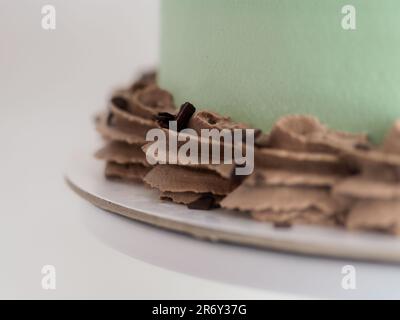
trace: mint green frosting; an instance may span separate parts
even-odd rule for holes
[[[161,47],[160,84],[173,93],[177,102],[191,101],[198,108],[215,110],[236,120],[247,122],[262,129],[268,130],[276,119],[285,114],[313,114],[335,129],[367,132],[378,141],[400,113],[400,0],[394,0],[168,0],[163,0],[161,12]],[[343,30],[342,25],[342,7],[349,4],[356,8],[356,30]]]

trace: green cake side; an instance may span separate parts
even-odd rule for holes
[[[368,132],[376,140],[380,140],[386,130],[400,114],[400,0],[355,0],[351,1],[323,0],[163,0],[161,12],[161,31],[160,84],[173,93],[178,104],[188,100],[200,108],[214,110],[263,129],[268,130],[276,119],[285,114],[313,114],[335,129]],[[356,10],[356,30],[343,30],[342,25],[342,6],[352,4]]]

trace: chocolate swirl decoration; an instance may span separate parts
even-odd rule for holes
[[[398,121],[390,131],[382,146],[372,146],[365,134],[352,134],[332,130],[323,125],[315,117],[301,116],[287,116],[278,120],[272,129],[265,144],[256,151],[256,171],[221,202],[222,207],[250,213],[255,219],[280,224],[318,224],[345,227],[351,229],[377,230],[384,233],[400,234],[400,184],[400,146],[398,142],[400,137],[400,125]]]
[[[158,87],[155,81],[156,77],[155,73],[146,73],[136,81],[129,88],[118,90],[111,97],[107,112],[102,114],[97,118],[96,125],[98,131],[106,141],[106,145],[97,152],[95,156],[100,159],[106,161],[106,167],[105,171],[106,177],[114,179],[121,179],[125,181],[132,181],[141,182],[147,173],[151,170],[151,166],[146,160],[145,154],[141,148],[146,142],[145,138],[148,130],[159,127],[153,119],[154,116],[160,112],[174,112],[175,108],[171,94],[164,90]]]

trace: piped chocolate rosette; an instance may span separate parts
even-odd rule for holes
[[[158,122],[161,128],[164,128],[167,137],[172,136],[181,142],[177,145],[183,145],[187,140],[181,130],[188,129],[193,133],[186,134],[186,138],[192,139],[197,145],[199,150],[204,147],[209,148],[209,155],[210,157],[206,163],[201,163],[200,154],[196,154],[196,159],[192,156],[189,162],[183,162],[179,158],[172,160],[165,154],[166,163],[157,165],[145,176],[144,181],[152,187],[159,190],[161,199],[187,205],[191,209],[200,209],[205,210],[218,207],[221,200],[238,186],[239,182],[234,173],[235,163],[223,164],[224,152],[224,145],[225,141],[219,140],[204,139],[200,138],[202,129],[231,130],[249,128],[243,124],[233,122],[230,118],[221,116],[215,113],[207,111],[203,111],[195,112],[195,108],[189,103],[185,103],[177,114],[160,113],[158,117]],[[219,163],[213,164],[211,160],[212,148],[217,147],[220,151]],[[169,121],[176,121],[177,125],[177,132],[169,128]],[[152,142],[143,147],[146,152],[152,146]],[[169,149],[168,143],[166,150],[157,152],[164,152],[168,153]],[[180,140],[176,137],[180,135]]]
[[[167,160],[164,164],[150,165],[145,154],[153,144],[145,140],[148,130],[155,128],[162,128],[167,136],[180,134],[186,129],[190,129],[198,137],[203,129],[249,129],[247,125],[233,122],[230,118],[208,111],[197,111],[190,103],[186,103],[177,112],[171,94],[157,86],[154,74],[146,74],[127,89],[117,91],[112,97],[108,111],[97,118],[97,129],[107,142],[106,146],[97,152],[96,156],[107,162],[105,174],[108,178],[141,181],[160,191],[160,198],[182,204],[194,209],[210,209],[220,206],[226,209],[238,211],[255,219],[286,227],[295,224],[312,224],[344,227],[350,229],[370,230],[399,235],[400,231],[400,121],[396,122],[381,146],[373,146],[365,134],[355,134],[331,130],[312,116],[290,115],[278,120],[269,134],[264,134],[257,130],[255,147],[255,171],[243,179],[235,175],[236,164],[213,163],[197,164]],[[208,144],[210,151],[217,143],[222,160],[225,143],[199,139],[196,143],[200,145]],[[176,130],[171,130],[168,125],[170,121],[177,121]]]
[[[357,170],[341,157],[342,149],[351,150],[357,146],[369,146],[366,135],[356,135],[330,130],[319,122],[316,118],[305,116],[288,116],[277,121],[267,139],[259,143],[255,153],[256,168],[253,174],[244,180],[243,184],[225,198],[221,203],[222,207],[247,212],[257,220],[272,222],[278,225],[287,226],[293,224],[313,224],[334,225],[340,222],[339,218],[345,210],[343,204],[332,196],[331,191],[334,185],[346,177],[353,174]]]
[[[354,229],[378,231],[386,233],[400,235],[400,121],[397,121],[388,133],[381,147],[373,148],[362,148],[346,152],[345,156],[348,161],[353,163],[360,168],[360,174],[346,178],[335,184],[333,190],[333,194],[347,203],[347,211],[345,223],[347,228]]]
[[[110,100],[110,104],[107,111],[96,118],[96,127],[101,136],[106,140],[106,145],[96,153],[96,157],[106,161],[106,165],[105,174],[107,178],[120,179],[127,181],[141,181],[151,168],[141,147],[146,143],[146,134],[149,130],[158,126],[154,118],[159,112],[173,112],[175,108],[172,96],[166,91],[159,88],[156,83],[154,73],[145,74],[128,88],[115,92]]]

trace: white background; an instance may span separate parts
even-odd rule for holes
[[[73,194],[64,183],[63,175],[73,152],[92,145],[98,140],[92,121],[94,113],[103,109],[113,88],[129,83],[138,71],[157,65],[158,39],[158,2],[154,0],[0,0],[0,243],[0,298],[141,298],[145,299],[234,298],[304,298],[400,297],[400,275],[398,266],[373,264],[295,256],[204,242],[118,218],[93,207]],[[358,291],[346,292],[341,288],[341,267],[350,263],[357,267]],[[41,29],[41,7],[46,4],[55,5],[57,12],[57,28],[54,32]],[[48,264],[55,265],[57,273],[57,290],[46,291],[41,288],[41,267]],[[113,233],[112,225],[124,230],[124,234]],[[260,270],[264,272],[255,274],[251,270]],[[83,152],[94,153],[92,149]]]
[[[112,89],[128,83],[138,71],[157,64],[158,40],[158,2],[151,0],[84,0],[80,1],[0,0],[0,183],[0,298],[231,298],[279,298],[292,296],[284,294],[222,284],[178,273],[154,266],[120,253],[99,241],[83,223],[85,216],[97,210],[81,200],[66,187],[63,180],[63,173],[71,151],[97,138],[91,121],[94,113],[103,108]],[[41,267],[46,264],[55,265],[57,273],[57,290],[47,292],[41,288]],[[51,4],[56,7],[57,27],[55,31],[44,31],[41,27],[41,6]],[[151,251],[151,246],[144,237],[143,246]],[[145,235],[146,226],[138,225],[137,229]],[[176,237],[164,231],[163,237]],[[150,228],[147,232],[163,232]],[[180,241],[188,241],[184,236]]]

